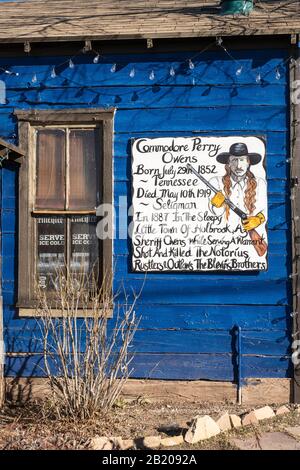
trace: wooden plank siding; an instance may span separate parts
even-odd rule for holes
[[[138,292],[144,286],[136,307],[142,319],[131,350],[136,353],[133,376],[137,378],[236,380],[236,352],[233,328],[237,323],[242,327],[243,361],[243,377],[291,377],[290,346],[292,300],[290,275],[291,269],[290,203],[289,194],[289,69],[287,49],[256,49],[234,51],[235,58],[243,64],[243,74],[236,76],[237,65],[222,51],[208,51],[195,60],[195,71],[188,70],[188,60],[194,53],[107,55],[97,64],[91,63],[91,58],[81,55],[74,60],[76,68],[58,67],[56,79],[50,79],[51,66],[69,59],[60,57],[37,57],[0,59],[0,65],[20,74],[6,76],[7,103],[0,106],[0,136],[17,144],[17,124],[13,113],[16,109],[115,108],[113,163],[114,177],[115,231],[120,221],[119,196],[127,196],[129,206],[131,195],[131,161],[130,138],[141,137],[212,135],[264,135],[267,140],[267,167],[269,208],[269,268],[267,272],[252,273],[142,274],[132,273],[130,266],[130,240],[116,238],[113,243],[114,284],[116,291],[122,282],[127,293]],[[17,287],[17,217],[18,165],[6,162],[2,170],[2,197],[4,330],[8,356],[6,371],[7,376],[43,376],[42,345],[39,330],[34,319],[18,317],[15,307]],[[254,81],[258,69],[264,79],[261,86]],[[168,74],[171,64],[177,72],[174,78]],[[157,77],[152,83],[148,78],[152,69]],[[280,67],[281,77],[278,81],[275,76],[276,67]],[[113,63],[118,63],[116,72],[111,74],[110,69]],[[30,81],[35,72],[39,78],[35,84]],[[129,72],[134,67],[136,71],[134,78],[129,78]],[[124,299],[120,293],[118,302],[123,303]],[[193,75],[197,85],[192,85]],[[110,329],[114,324],[114,318],[110,323]]]
[[[255,8],[249,17],[241,15],[220,16],[220,0],[207,0],[191,1],[169,0],[164,1],[150,0],[140,0],[121,2],[117,0],[85,0],[83,9],[81,0],[49,0],[45,2],[41,0],[29,0],[25,2],[7,2],[0,4],[0,42],[21,42],[25,40],[36,41],[83,40],[90,39],[99,40],[122,39],[205,37],[220,35],[227,36],[237,35],[280,34],[298,33],[300,12],[299,3],[294,0],[262,0],[255,3]]]

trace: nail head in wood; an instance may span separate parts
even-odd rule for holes
[[[24,52],[26,53],[30,53],[31,51],[31,45],[29,41],[25,41],[24,44]]]
[[[86,40],[85,43],[84,47],[83,48],[83,53],[87,53],[91,51],[92,51],[92,45],[90,40]]]
[[[153,40],[150,38],[148,38],[147,41],[147,46],[148,50],[149,48],[153,48]]]

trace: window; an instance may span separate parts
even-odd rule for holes
[[[35,309],[34,286],[37,279],[42,288],[46,289],[50,299],[54,288],[56,270],[68,269],[73,273],[89,273],[96,269],[101,283],[102,274],[111,272],[112,264],[112,243],[111,239],[99,240],[96,234],[97,219],[96,208],[101,203],[112,204],[112,129],[113,111],[92,110],[31,111],[18,111],[20,146],[28,152],[20,168],[19,199],[19,270],[18,303],[20,315],[32,315]]]

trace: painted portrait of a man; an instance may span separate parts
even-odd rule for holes
[[[252,170],[252,167],[259,164],[263,157],[257,153],[250,153],[245,143],[233,143],[228,152],[219,153],[216,158],[217,162],[223,164],[225,172],[223,176],[214,177],[209,181],[220,191],[211,199],[211,211],[223,211],[225,220],[232,226],[241,223],[245,231],[250,231],[264,224],[266,219],[267,207],[267,189],[265,179],[255,176]],[[224,203],[226,197],[248,216],[243,220]]]

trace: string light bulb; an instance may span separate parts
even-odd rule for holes
[[[100,56],[98,53],[94,58],[93,61],[94,64],[97,64],[99,62]]]
[[[236,71],[236,76],[240,76],[241,75],[243,70],[243,66],[240,66]]]
[[[69,62],[69,68],[74,69],[75,66],[74,63],[70,57]]]
[[[256,83],[259,84],[260,84],[262,79],[261,80],[261,76],[260,71],[256,76]]]
[[[55,67],[53,67],[51,71],[51,78],[56,78],[57,74],[56,73]]]
[[[114,63],[111,68],[111,70],[110,68],[111,73],[115,73],[117,68],[117,64],[115,63]]]
[[[176,73],[174,67],[172,66],[169,71],[170,76],[173,77],[177,74]]]
[[[135,68],[132,68],[129,74],[130,78],[134,78],[135,76]]]
[[[37,83],[37,76],[35,72],[34,75],[33,74],[31,82],[33,83]]]
[[[276,71],[276,80],[280,80],[281,76],[281,74],[279,69],[277,66]]]
[[[189,59],[189,69],[192,70],[196,67],[195,66],[192,60],[193,59]]]
[[[155,74],[153,70],[150,72],[149,78],[152,82],[155,78]]]

